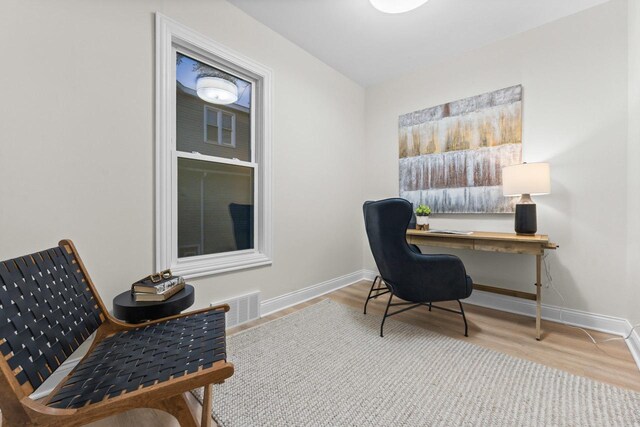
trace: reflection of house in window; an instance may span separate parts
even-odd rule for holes
[[[236,114],[223,111],[222,110],[205,105],[204,110],[204,141],[211,144],[214,144],[236,148],[236,136],[235,132],[236,122]]]
[[[243,161],[252,161],[251,152],[251,120],[250,109],[239,104],[221,105],[212,105],[200,99],[197,95],[195,90],[177,81],[176,102],[176,139],[177,146],[180,151],[200,153],[204,155],[231,159],[236,158]]]
[[[200,245],[186,245],[184,246],[179,246],[178,251],[178,256],[179,258],[196,256],[201,254],[202,252]]]
[[[193,159],[178,158],[177,190],[178,216],[177,232],[178,242],[178,258],[227,252],[243,249],[252,249],[254,245],[252,228],[245,227],[243,244],[238,246],[237,228],[234,223],[230,205],[254,206],[254,193],[253,189],[254,177],[253,169],[248,167]]]

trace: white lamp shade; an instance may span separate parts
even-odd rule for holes
[[[196,90],[199,97],[205,101],[211,103],[224,105],[233,103],[238,100],[238,90],[235,84],[227,80],[216,77],[201,77],[197,79]]]
[[[370,0],[370,3],[377,9],[382,12],[392,14],[403,13],[417,8],[427,2],[429,0]]]
[[[538,195],[550,193],[550,169],[548,163],[523,163],[502,168],[502,183],[504,196],[519,196],[523,194]]]

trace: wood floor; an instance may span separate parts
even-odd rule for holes
[[[460,316],[439,310],[428,312],[426,308],[420,308],[397,315],[394,319],[409,323],[484,347],[536,362],[572,373],[640,392],[640,373],[624,341],[618,340],[596,346],[589,341],[587,336],[580,330],[559,324],[543,321],[543,339],[539,342],[534,339],[535,319],[466,304],[465,309],[469,323],[469,338],[463,336],[463,323]],[[328,298],[334,301],[361,309],[371,283],[363,281],[353,285],[230,330],[230,334],[259,325]],[[141,409],[111,417],[89,425],[93,427],[146,426],[160,427],[179,426],[172,416],[157,410]],[[386,295],[369,303],[368,315],[381,317],[386,303]],[[597,340],[611,338],[611,335],[590,331]],[[200,405],[192,398],[192,405],[199,417]],[[457,304],[449,306],[457,310]]]

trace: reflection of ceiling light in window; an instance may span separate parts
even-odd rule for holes
[[[402,13],[415,9],[427,2],[429,0],[370,0],[370,3],[377,9],[382,12],[387,13],[393,14]]]
[[[238,87],[233,83],[224,79],[216,77],[199,77],[196,86],[198,96],[205,101],[216,104],[230,104],[236,102],[238,99]]]

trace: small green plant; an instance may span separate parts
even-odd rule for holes
[[[429,206],[422,204],[420,204],[416,210],[415,212],[416,216],[428,216],[431,214],[431,210]]]

